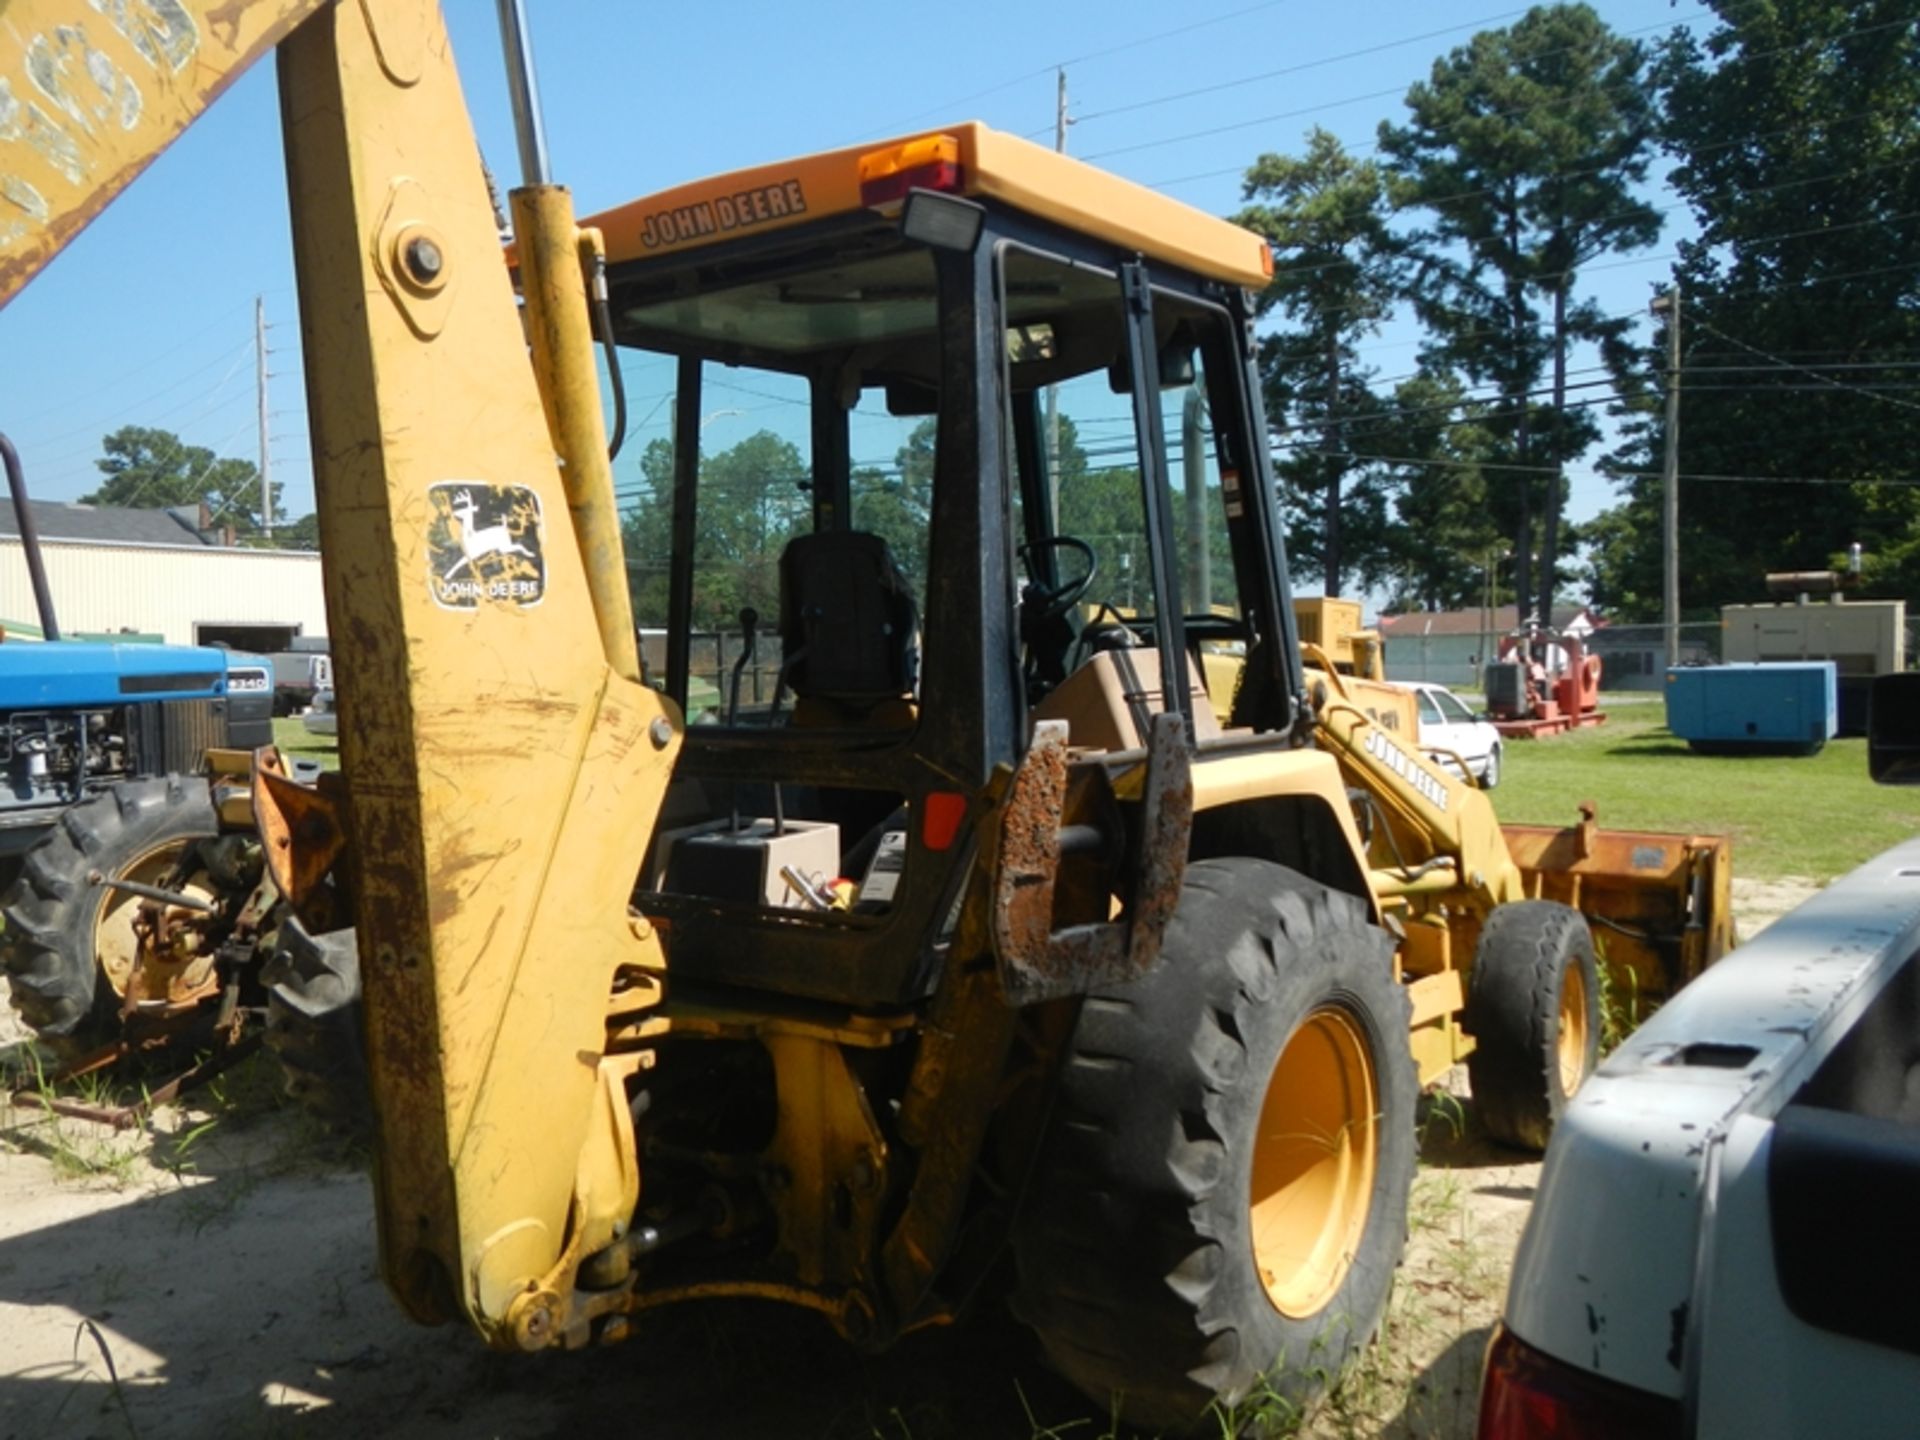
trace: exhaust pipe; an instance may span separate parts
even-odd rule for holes
[[[36,524],[31,511],[22,468],[17,450],[5,434],[0,432],[0,462],[4,463],[10,493],[44,638],[47,642],[58,642],[61,637],[46,576]]]

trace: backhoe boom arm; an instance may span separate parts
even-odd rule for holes
[[[578,257],[583,243],[562,190],[543,185],[516,195],[526,328],[502,259],[491,201],[440,15],[432,0],[5,0],[0,35],[0,305],[13,295],[253,61],[277,44],[329,629],[335,646],[369,1058],[379,1134],[376,1180],[383,1268],[404,1305],[422,1320],[466,1315],[494,1345],[537,1348],[562,1338],[575,1266],[617,1237],[633,1213],[639,1181],[620,1060],[605,1057],[607,1004],[618,975],[629,1012],[658,999],[664,966],[658,939],[627,905],[679,742],[680,715],[637,679]]]

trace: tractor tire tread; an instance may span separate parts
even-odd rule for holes
[[[364,1045],[361,1034],[360,973],[354,929],[309,934],[297,918],[289,918],[281,927],[275,951],[260,974],[268,999],[265,1042],[284,1068],[287,1094],[331,1132],[356,1140],[365,1139],[371,1133],[372,1111]]]
[[[1477,1042],[1466,1063],[1475,1109],[1485,1130],[1499,1143],[1523,1150],[1543,1152],[1568,1097],[1563,1091],[1558,1065],[1559,1012],[1563,971],[1569,962],[1581,964],[1585,973],[1590,1045],[1598,1043],[1596,955],[1587,924],[1578,912],[1556,901],[1532,900],[1499,905],[1484,923],[1470,981],[1465,1024]],[[1594,1058],[1590,1049],[1585,1066],[1590,1073]]]
[[[0,935],[0,961],[10,984],[12,1006],[48,1049],[62,1058],[87,1052],[111,1040],[119,1029],[118,1002],[110,985],[103,983],[94,949],[94,926],[107,892],[88,882],[91,871],[108,870],[166,840],[212,836],[220,828],[208,785],[192,777],[169,775],[126,782],[69,808],[29,852],[19,874],[0,901],[5,933]]]
[[[1112,1398],[1132,1423],[1176,1434],[1203,1423],[1216,1399],[1236,1400],[1258,1381],[1312,1389],[1304,1355],[1256,1354],[1240,1322],[1250,1308],[1277,1320],[1251,1263],[1229,1264],[1220,1231],[1245,1204],[1230,1186],[1244,1189],[1246,1156],[1232,1154],[1227,1136],[1251,1133],[1267,1086],[1249,1081],[1249,1037],[1263,1032],[1263,1008],[1340,975],[1340,994],[1365,988],[1362,1004],[1379,1030],[1375,1056],[1385,1111],[1375,1203],[1353,1272],[1368,1269],[1361,1313],[1329,1307],[1315,1322],[1329,1346],[1317,1360],[1322,1381],[1373,1335],[1406,1237],[1406,1196],[1413,1170],[1414,1075],[1405,1036],[1410,1008],[1392,977],[1390,943],[1358,901],[1263,860],[1217,859],[1193,862],[1154,971],[1132,986],[1088,995],[1060,1071],[1055,1109],[1038,1176],[1015,1234],[1020,1314],[1036,1329],[1053,1364],[1090,1395]],[[1086,1054],[1128,1058],[1124,1068],[1079,1065]],[[1301,1368],[1292,1377],[1265,1373],[1288,1358]],[[1285,1035],[1270,1039],[1276,1059]]]

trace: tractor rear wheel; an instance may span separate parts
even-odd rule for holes
[[[358,1140],[371,1131],[371,1104],[361,1023],[360,978],[355,931],[351,928],[312,935],[291,916],[281,925],[276,947],[260,978],[268,993],[266,1043],[282,1063],[289,1095],[331,1130]]]
[[[33,846],[4,901],[5,932],[0,947],[15,1010],[46,1046],[62,1057],[78,1056],[115,1040],[121,1032],[121,1010],[139,946],[133,925],[142,897],[92,882],[93,874],[155,886],[175,884],[185,893],[212,900],[218,885],[202,871],[180,879],[175,873],[192,842],[217,836],[219,826],[209,786],[201,779],[171,775],[127,782],[66,810],[52,830]],[[185,996],[196,983],[215,984],[211,957],[206,957],[204,977],[189,972],[174,978],[176,991]]]
[[[1596,955],[1589,927],[1579,912],[1553,901],[1529,900],[1498,906],[1483,926],[1471,976],[1464,1024],[1476,1043],[1466,1063],[1476,1109],[1490,1136],[1503,1144],[1536,1151],[1544,1150],[1565,1105],[1597,1064],[1600,1021]]]
[[[1392,946],[1358,902],[1268,861],[1228,859],[1193,862],[1155,969],[1138,983],[1087,995],[1066,1054],[1032,1192],[1015,1232],[1019,1314],[1037,1331],[1050,1361],[1081,1389],[1134,1424],[1175,1434],[1197,1426],[1217,1436],[1256,1389],[1299,1407],[1333,1379],[1379,1326],[1406,1238],[1417,1089],[1408,1042],[1409,1004],[1392,975]]]

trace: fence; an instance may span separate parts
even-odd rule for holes
[[[1502,632],[1486,631],[1459,634],[1395,635],[1387,642],[1386,669],[1391,680],[1418,680],[1467,689],[1480,689],[1484,662],[1497,654]],[[1602,689],[1657,691],[1662,688],[1666,661],[1665,629],[1659,625],[1607,625],[1583,638],[1590,651],[1602,657]],[[1722,629],[1718,621],[1689,622],[1679,627],[1682,664],[1716,663],[1720,658]]]
[[[743,652],[744,642],[741,632],[695,631],[689,638],[689,675],[688,720],[694,723],[724,719],[732,693],[733,669]],[[754,659],[741,673],[739,703],[742,716],[765,712],[771,704],[780,669],[781,639],[777,626],[765,626],[757,632]],[[666,638],[664,632],[648,629],[641,634],[642,661],[649,679],[662,680],[666,673]],[[789,694],[782,703],[790,705],[793,697]]]

